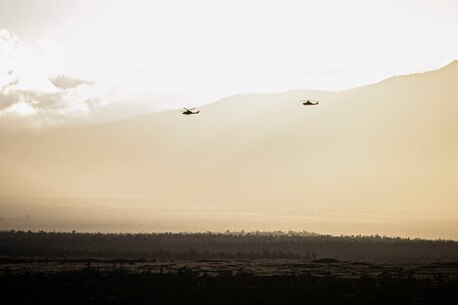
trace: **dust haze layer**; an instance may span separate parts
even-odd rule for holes
[[[149,230],[170,231],[262,230],[306,230],[337,234],[378,234],[458,239],[458,61],[439,70],[415,75],[395,77],[376,84],[340,92],[326,92],[297,90],[274,94],[253,94],[232,96],[200,108],[200,115],[184,116],[177,110],[154,113],[116,122],[84,126],[16,130],[4,129],[0,131],[0,226],[21,228],[108,231],[134,231]],[[318,99],[319,106],[302,107],[300,99]]]

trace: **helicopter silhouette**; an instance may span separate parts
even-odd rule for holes
[[[319,103],[319,101],[316,101],[315,103],[310,100],[306,100],[305,102],[303,99],[302,104],[302,105],[307,106],[311,106],[320,104]]]
[[[182,108],[186,110],[185,111],[181,113],[185,115],[197,114],[201,111],[191,111],[195,109],[195,108],[188,109],[184,107]]]

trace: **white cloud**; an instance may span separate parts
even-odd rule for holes
[[[24,102],[19,102],[14,104],[13,104],[5,109],[4,112],[4,113],[9,114],[24,115],[24,116],[36,114],[36,112],[32,105],[29,104]]]
[[[110,87],[94,82],[81,80],[62,75],[58,75],[59,49],[55,44],[40,42],[30,45],[22,43],[18,37],[4,29],[0,29],[0,120],[11,122],[10,118],[26,117],[28,122],[38,126],[67,122],[73,118],[90,115],[92,109],[104,105],[103,100],[111,91]]]

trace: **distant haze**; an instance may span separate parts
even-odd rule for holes
[[[296,90],[273,94],[251,94],[230,96],[201,108],[198,116],[183,116],[177,109],[135,117],[121,121],[83,126],[60,126],[44,129],[0,129],[0,228],[106,231],[152,231],[293,230],[305,230],[336,234],[378,234],[458,239],[458,61],[439,70],[420,74],[394,77],[376,84],[334,93],[317,91]],[[319,106],[301,106],[300,99],[318,99]],[[71,81],[53,80],[63,87]]]

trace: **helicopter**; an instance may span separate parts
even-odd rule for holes
[[[302,101],[302,105],[306,106],[317,105],[319,104],[319,101],[314,102],[310,100],[302,100],[301,103]]]
[[[184,107],[182,108],[186,110],[185,111],[181,113],[185,115],[197,114],[201,111],[193,111],[195,108],[188,109]]]

